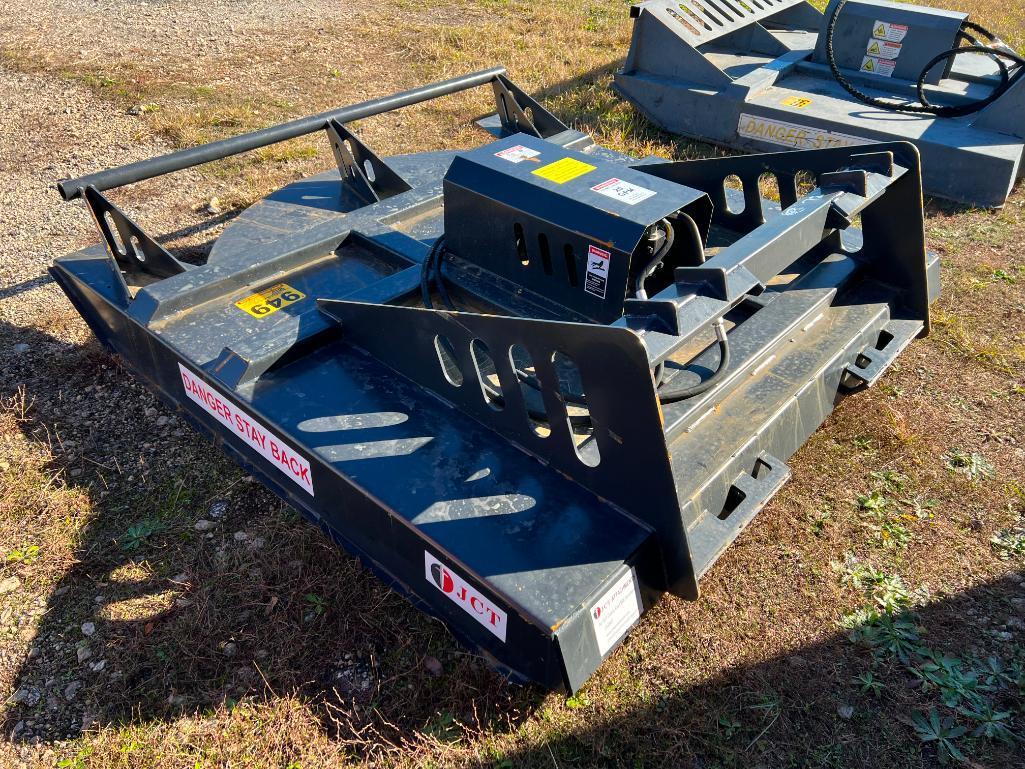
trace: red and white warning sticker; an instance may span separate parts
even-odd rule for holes
[[[628,631],[640,619],[642,606],[639,588],[633,568],[631,568],[607,590],[590,609],[590,615],[600,655],[604,656]]]
[[[887,59],[882,59],[870,56],[865,56],[860,69],[863,72],[874,74],[886,77],[892,77],[894,71],[896,66],[896,61]]]
[[[886,59],[894,60],[898,58],[902,50],[902,44],[871,38],[866,47],[866,53],[870,56]]]
[[[907,25],[884,22],[877,20],[873,26],[873,37],[877,39],[889,41],[897,43],[901,43],[908,34],[909,28]]]
[[[655,191],[646,188],[617,178],[613,178],[592,187],[591,190],[607,197],[620,201],[629,205],[635,205],[655,195]]]
[[[281,472],[314,497],[310,463],[284,441],[192,372],[179,363],[183,387],[187,396],[270,462]]]
[[[588,251],[586,273],[584,288],[586,292],[604,300],[608,283],[608,274],[611,257],[611,253],[594,245],[590,245]]]
[[[484,595],[469,584],[456,572],[425,550],[425,573],[426,579],[479,623],[502,641],[506,642],[507,615]]]
[[[517,145],[497,152],[495,156],[513,163],[518,163],[538,157],[541,153],[538,151],[521,145]]]

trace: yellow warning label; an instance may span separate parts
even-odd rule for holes
[[[532,173],[555,183],[562,184],[595,170],[596,167],[570,157],[566,157],[535,170]]]
[[[867,52],[870,54],[879,55],[881,52],[880,47],[878,42],[874,41],[868,46]]]
[[[236,302],[236,306],[254,317],[261,318],[300,300],[305,298],[305,294],[284,283],[280,283]]]
[[[881,23],[877,25],[874,31],[874,35],[879,38],[884,38],[886,35],[886,27]]]
[[[802,109],[806,108],[814,102],[810,98],[795,96],[785,98],[781,102],[782,105]]]
[[[874,72],[875,68],[874,64],[874,60],[868,59],[863,63],[862,70],[869,72]]]

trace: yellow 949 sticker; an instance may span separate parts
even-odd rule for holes
[[[238,308],[257,318],[263,317],[305,298],[305,294],[284,283],[280,283],[240,300],[234,303]]]

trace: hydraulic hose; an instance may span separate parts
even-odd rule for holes
[[[730,362],[730,349],[729,344],[723,323],[720,319],[714,325],[720,356],[719,364],[715,372],[705,379],[688,387],[674,389],[666,385],[660,386],[658,390],[659,401],[664,404],[676,402],[694,397],[707,391],[718,384],[727,374]]]
[[[673,245],[675,237],[673,228],[667,219],[663,219],[661,223],[664,228],[665,236],[663,244],[658,248],[649,262],[637,276],[635,283],[635,298],[647,301],[648,297],[644,285],[647,280],[661,264]]]
[[[721,319],[714,324],[720,353],[720,362],[716,371],[708,378],[686,388],[671,389],[663,386],[664,363],[656,366],[655,377],[658,397],[661,403],[672,403],[696,396],[714,387],[725,376],[729,363],[729,345]],[[457,310],[449,295],[442,272],[445,244],[443,235],[435,241],[422,264],[420,280],[421,299],[425,308],[432,309],[431,286],[432,281],[450,311]],[[643,283],[657,268],[672,247],[675,235],[672,227],[667,220],[662,220],[666,230],[666,240],[637,279],[637,297],[647,299]],[[542,389],[540,381],[534,376],[516,367],[514,370],[518,380],[524,385],[540,393]],[[703,243],[697,226],[690,217],[682,217],[688,225],[688,235],[693,238],[699,247],[698,253],[703,253]],[[562,397],[567,404],[587,408],[587,402],[584,394],[562,392]],[[573,427],[586,428],[592,427],[590,417],[586,415],[570,415],[570,422]],[[504,403],[502,392],[483,380],[483,386],[489,397],[500,403]],[[528,413],[532,419],[541,422],[548,422],[547,414],[527,407]]]
[[[443,258],[445,251],[445,243],[443,235],[436,240],[422,264],[420,280],[421,299],[426,309],[434,309],[430,291],[432,280],[449,311],[458,311],[449,295],[442,272]],[[541,383],[535,377],[516,367],[515,372],[520,382],[541,393]],[[502,393],[482,378],[482,386],[490,397],[498,403],[505,403]],[[570,415],[570,424],[575,427],[591,427],[591,422],[587,415]],[[570,393],[563,393],[564,400],[571,405],[586,406],[586,401],[583,396]],[[528,414],[537,421],[548,422],[547,414],[528,408]]]
[[[883,110],[916,114],[925,114],[940,117],[961,117],[978,112],[1001,97],[1022,75],[1025,69],[1019,70],[1012,79],[1004,59],[1025,68],[1025,58],[1006,50],[1002,50],[981,44],[970,32],[975,31],[993,43],[998,37],[980,25],[965,21],[958,35],[958,39],[970,41],[971,45],[953,48],[936,55],[920,73],[916,85],[919,104],[899,103],[874,97],[859,89],[845,77],[837,64],[834,47],[834,36],[840,14],[849,0],[839,0],[828,21],[826,31],[826,56],[833,76],[846,91],[862,103]],[[988,55],[996,62],[1000,72],[1002,82],[988,95],[967,104],[952,106],[931,104],[925,94],[925,81],[932,69],[940,63],[954,58],[960,54]]]

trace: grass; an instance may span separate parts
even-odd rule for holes
[[[39,689],[37,705],[6,704],[0,764],[79,767],[557,766],[928,767],[965,758],[984,766],[1008,765],[1020,754],[1022,634],[1021,578],[1025,557],[1022,408],[1025,404],[1024,194],[1019,189],[1000,213],[928,204],[929,245],[941,254],[944,284],[934,335],[913,345],[879,386],[845,402],[791,462],[795,477],[705,578],[696,604],[665,597],[581,691],[570,697],[507,685],[433,621],[421,615],[176,420],[156,427],[165,410],[117,366],[64,305],[26,325],[0,324],[0,349],[23,339],[37,349],[70,342],[60,355],[10,363],[0,413],[0,580],[16,577],[21,587],[0,597],[0,690]],[[83,86],[119,110],[137,109],[140,135],[173,147],[187,146],[500,62],[559,116],[617,150],[679,158],[707,156],[717,150],[660,133],[612,95],[608,85],[630,39],[626,2],[397,0],[351,16],[254,36],[247,53],[255,64],[288,60],[287,78],[264,78],[232,53],[211,57],[199,75],[187,60],[150,62],[116,51],[98,62],[58,58],[29,39],[0,42],[3,67]],[[327,146],[304,139],[205,167],[172,203],[171,221],[217,198],[224,209],[242,208],[281,184],[331,163]],[[489,108],[489,95],[478,91],[358,124],[358,132],[381,153],[477,145],[482,140],[468,122]],[[1025,18],[1008,5],[988,0],[970,10],[1018,47],[1025,43]],[[360,44],[333,58],[303,48],[317,38]],[[48,724],[38,745],[10,734],[27,720]],[[62,692],[76,679],[83,685],[71,701]]]

